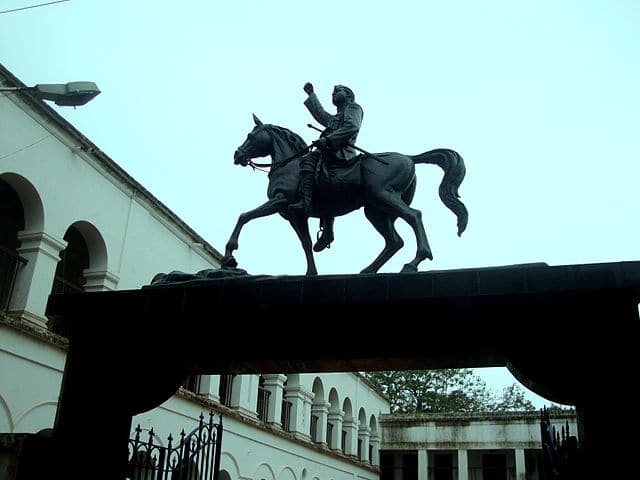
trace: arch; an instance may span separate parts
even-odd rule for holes
[[[228,452],[224,451],[221,453],[220,470],[226,471],[231,479],[232,480],[238,480],[240,477],[240,469],[238,463],[233,455]]]
[[[377,420],[375,416],[375,415],[372,414],[370,417],[369,422],[369,427],[372,434],[378,432],[377,424]]]
[[[255,480],[276,480],[275,474],[271,466],[265,463],[263,463],[258,466],[252,478]]]
[[[320,404],[324,402],[325,395],[324,394],[324,387],[322,381],[319,377],[316,377],[313,382],[312,391],[314,396],[313,401],[314,404]]]
[[[41,197],[34,185],[26,178],[16,173],[6,172],[0,175],[0,180],[8,184],[18,197],[22,206],[24,219],[24,223],[23,230],[31,232],[43,232],[45,219],[43,202]]]
[[[0,432],[13,433],[14,429],[14,424],[12,418],[11,412],[5,400],[0,393]]]
[[[367,416],[364,407],[359,408],[358,419],[358,424],[362,427],[366,427],[367,425]]]
[[[15,251],[19,248],[18,232],[23,231],[25,227],[24,210],[22,203],[17,193],[10,184],[0,178],[0,246],[11,251]]]
[[[219,480],[234,480],[227,470],[221,469],[220,468],[219,475]],[[238,478],[236,475],[235,480],[239,479]]]
[[[278,475],[278,480],[297,480],[296,474],[295,473],[291,467],[287,466],[280,471],[279,477]]]
[[[60,260],[57,265],[52,293],[66,293],[70,291],[85,291],[85,285],[92,290],[103,288],[107,272],[107,248],[103,236],[93,224],[87,221],[82,220],[75,222],[67,228],[63,238],[67,242],[67,246],[60,254]]]
[[[60,259],[57,263],[52,290],[52,294],[63,293],[83,292],[86,279],[83,274],[89,268],[90,262],[90,257],[89,248],[82,232],[73,225],[67,228],[63,238],[67,243],[66,247],[60,252]]]
[[[86,243],[89,253],[89,269],[94,270],[106,270],[108,265],[107,247],[104,238],[98,229],[92,223],[82,220],[74,222],[71,226],[77,230],[83,237]]]
[[[36,432],[45,428],[49,428],[53,425],[55,418],[57,406],[57,400],[49,400],[40,402],[34,404],[15,417],[14,430],[24,432]]]
[[[340,404],[339,397],[337,391],[334,387],[332,387],[329,393],[328,401],[330,404],[330,411],[334,412],[339,411],[340,411]]]
[[[350,397],[346,397],[343,403],[342,409],[344,413],[344,421],[352,421],[354,420],[353,415],[353,409],[352,404],[349,398]]]

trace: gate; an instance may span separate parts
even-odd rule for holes
[[[182,430],[179,441],[174,446],[172,434],[168,435],[168,442],[166,447],[154,443],[154,432],[151,428],[147,442],[141,441],[140,436],[142,432],[140,425],[135,429],[136,434],[134,438],[129,440],[129,469],[127,478],[133,480],[218,480],[223,429],[221,416],[218,423],[214,423],[214,414],[210,411],[208,423],[204,421],[204,416],[201,412],[198,427],[188,434]]]
[[[576,480],[579,478],[580,464],[580,458],[577,437],[570,435],[568,422],[561,428],[561,435],[551,423],[549,410],[545,406],[541,412],[541,437],[543,461],[542,468],[542,478],[545,480]]]

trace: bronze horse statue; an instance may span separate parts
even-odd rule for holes
[[[467,208],[459,199],[458,189],[466,173],[463,158],[453,150],[440,148],[417,155],[405,155],[398,153],[365,154],[358,157],[349,175],[341,175],[340,171],[329,173],[330,178],[339,179],[331,181],[319,179],[313,199],[313,217],[340,216],[358,209],[363,206],[366,217],[386,241],[382,251],[370,265],[363,269],[360,273],[375,273],[398,251],[403,247],[404,243],[393,226],[399,216],[412,227],[416,237],[417,249],[415,258],[403,267],[402,272],[416,272],[420,263],[425,259],[433,258],[419,210],[410,207],[415,192],[417,180],[415,170],[415,164],[436,164],[445,171],[439,189],[439,195],[442,201],[457,217],[458,237],[466,229],[468,218]],[[237,249],[241,229],[249,221],[277,213],[289,221],[300,240],[305,254],[307,265],[306,275],[317,275],[307,217],[300,213],[293,212],[287,207],[299,199],[299,153],[308,151],[309,147],[301,137],[288,129],[276,125],[264,124],[254,115],[255,126],[234,155],[234,164],[243,166],[255,165],[251,159],[270,156],[272,160],[267,191],[268,201],[255,209],[241,214],[227,243],[221,267],[232,268],[238,266],[232,252]]]

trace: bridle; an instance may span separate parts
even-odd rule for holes
[[[251,153],[242,145],[236,149],[243,157],[248,158],[247,163],[248,166],[252,167],[253,170],[259,170],[271,174],[273,171],[274,163],[262,163],[254,162],[251,158]],[[279,162],[278,161],[277,168],[281,168],[291,161],[295,159],[300,157],[309,151],[314,146],[309,144],[309,146]],[[272,170],[270,171],[263,170],[263,168],[272,168]]]

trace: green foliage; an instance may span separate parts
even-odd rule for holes
[[[390,400],[392,413],[445,413],[498,412],[536,410],[535,406],[524,397],[524,390],[515,383],[505,388],[499,396],[487,387],[486,383],[470,369],[444,369],[440,370],[424,370],[368,372],[364,375],[381,390]]]

